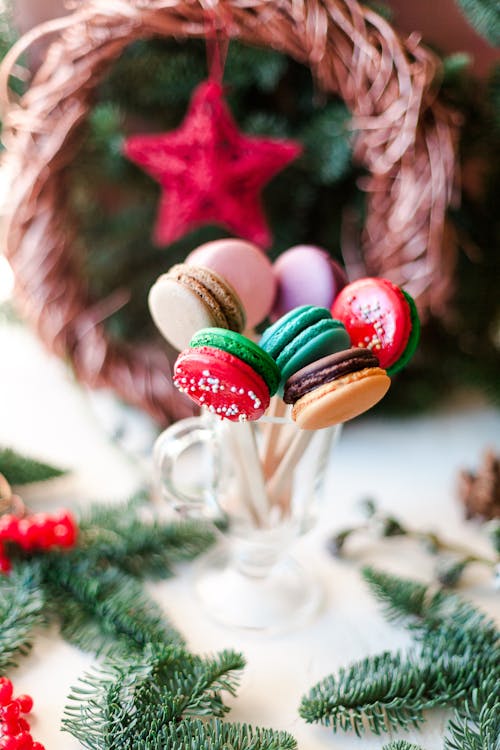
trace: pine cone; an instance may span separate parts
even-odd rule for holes
[[[487,449],[484,454],[481,464],[476,474],[462,469],[459,475],[459,481],[458,494],[465,507],[467,518],[478,517],[485,519],[500,518],[500,456],[496,455],[492,449]]]

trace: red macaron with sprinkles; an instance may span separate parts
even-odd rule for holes
[[[331,309],[333,317],[343,322],[352,342],[352,346],[370,349],[378,357],[380,366],[387,371],[388,375],[392,375],[406,365],[414,353],[420,336],[420,322],[414,301],[408,293],[388,280],[381,278],[364,278],[355,281],[345,287],[336,298]]]
[[[187,395],[196,403],[220,418],[235,421],[254,421],[260,418],[268,408],[271,396],[277,391],[280,375],[277,366],[270,356],[251,340],[242,335],[224,329],[209,328],[200,330],[191,340],[190,346],[179,354],[174,367],[174,384],[179,390]]]

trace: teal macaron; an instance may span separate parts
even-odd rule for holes
[[[280,369],[272,357],[257,344],[243,335],[236,332],[221,328],[202,328],[190,340],[189,347],[196,347],[209,346],[225,351],[240,359],[250,366],[263,378],[269,389],[270,395],[274,395],[278,389],[280,381]]]
[[[339,321],[332,318],[330,311],[325,308],[310,306],[302,306],[290,311],[268,328],[263,334],[259,344],[275,361],[281,373],[281,387],[288,378],[300,369],[323,357],[350,348],[350,338],[343,324]]]

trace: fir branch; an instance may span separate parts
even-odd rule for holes
[[[173,568],[176,563],[190,560],[202,553],[214,542],[214,531],[208,524],[191,520],[170,522],[166,523],[157,519],[149,520],[139,517],[144,496],[140,495],[125,504],[115,505],[94,505],[79,521],[80,534],[79,545],[85,551],[88,559],[93,559],[101,565],[105,562],[117,567],[133,576],[157,579],[173,575]]]
[[[230,750],[296,750],[297,744],[294,738],[289,734],[266,729],[254,728],[245,724],[222,723],[219,719],[208,723],[197,720],[184,720],[178,724],[172,723],[159,727],[144,737],[136,740],[133,750],[164,750],[164,748],[174,748],[178,750]]]
[[[383,746],[382,750],[423,750],[423,748],[415,744],[410,743],[404,740],[397,740]]]
[[[43,610],[44,606],[44,597],[42,592],[37,568],[27,564],[18,567],[7,576],[0,576],[0,674],[10,667],[15,665],[15,657],[26,653],[31,647],[35,628],[44,622]]]
[[[193,655],[178,647],[149,645],[140,660],[130,662],[122,659],[107,660],[102,667],[84,676],[77,687],[73,689],[62,726],[86,747],[113,750],[129,747],[149,749],[156,746],[155,739],[172,721],[176,724],[192,715],[222,716],[227,710],[220,696],[220,690],[234,694],[237,681],[235,673],[244,667],[242,656],[226,650],[215,657],[206,659]]]
[[[463,698],[474,677],[467,658],[450,658],[445,654],[433,661],[422,659],[416,651],[407,654],[386,652],[354,663],[347,669],[340,669],[338,677],[330,676],[319,682],[302,701],[299,714],[309,723],[318,722],[336,730],[353,731],[360,737],[367,729],[376,734],[400,728],[418,727],[424,721],[423,712],[432,707],[452,705]]]
[[[47,464],[19,454],[15,451],[9,448],[0,448],[0,473],[4,475],[9,483],[13,485],[20,485],[47,480],[64,475],[65,471]]]
[[[466,630],[469,635],[479,631],[482,637],[494,642],[499,638],[495,624],[482,613],[458,596],[430,586],[384,573],[367,566],[362,570],[362,574],[376,598],[382,603],[384,616],[391,622],[406,625],[410,630],[426,632],[438,628],[445,622],[457,630]]]
[[[176,629],[168,622],[160,608],[146,593],[141,583],[117,568],[111,566],[100,568],[78,551],[67,555],[50,554],[43,557],[43,582],[46,587],[51,613],[59,622],[62,636],[79,647],[100,654],[113,650],[127,654],[139,651],[149,642],[182,644],[183,639]]]
[[[384,605],[387,618],[394,622],[402,622],[412,631],[417,641],[417,646],[407,653],[386,653],[366,659],[339,671],[338,677],[328,676],[316,685],[302,701],[300,713],[309,722],[319,722],[334,729],[353,730],[360,735],[367,729],[375,733],[412,725],[416,726],[423,721],[423,711],[436,706],[454,706],[469,698],[475,689],[493,672],[497,675],[500,662],[498,643],[499,635],[494,623],[458,597],[441,591],[434,592],[422,584],[405,580],[367,568],[363,573],[373,592]]]
[[[454,716],[448,727],[449,734],[445,739],[445,750],[498,750],[500,745],[500,663],[497,658],[496,667],[489,677],[476,689],[472,693],[470,699],[456,709]]]
[[[460,6],[470,22],[479,33],[495,46],[500,46],[500,10],[497,0],[457,0]]]

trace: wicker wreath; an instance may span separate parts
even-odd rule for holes
[[[206,36],[208,22],[217,24],[227,36],[253,45],[273,47],[308,66],[322,91],[340,95],[352,113],[356,137],[353,157],[369,171],[362,186],[368,196],[362,251],[366,272],[385,276],[406,287],[417,299],[421,313],[440,312],[449,298],[455,257],[453,244],[445,240],[445,210],[453,199],[457,129],[455,115],[436,99],[437,59],[412,36],[402,40],[381,16],[351,0],[82,0],[72,15],[44,24],[26,35],[9,51],[0,71],[0,95],[4,102],[5,167],[11,178],[6,230],[6,252],[16,276],[16,295],[23,313],[52,351],[70,360],[78,379],[89,386],[111,388],[126,401],[144,409],[162,424],[186,415],[191,408],[172,388],[169,362],[163,350],[137,347],[109,338],[102,322],[117,301],[97,301],[90,298],[72,222],[62,172],[78,150],[80,126],[89,112],[97,85],[126,46],[135,40],[156,37],[194,38]],[[22,50],[46,34],[54,35],[45,59],[21,100],[10,101],[7,79]]]

